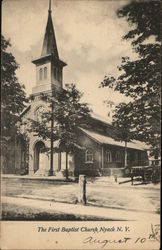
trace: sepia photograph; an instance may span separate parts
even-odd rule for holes
[[[161,35],[161,2],[157,0],[19,0],[3,0],[1,4],[2,8],[1,57],[1,243],[1,249],[104,249],[160,249],[160,225],[161,157]]]

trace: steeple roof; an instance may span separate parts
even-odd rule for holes
[[[52,20],[52,17],[51,12],[52,14],[51,7],[51,0],[49,3],[48,17],[44,39],[42,48],[41,57],[43,57],[50,54],[54,54],[52,55],[56,58],[59,58],[57,47],[55,35],[54,28]]]
[[[48,18],[45,33],[43,43],[41,55],[40,57],[33,60],[32,59],[32,63],[37,64],[45,62],[46,60],[50,60],[56,63],[62,67],[66,66],[67,64],[61,60],[60,60],[57,48],[57,45],[55,35],[54,28],[52,20],[51,9],[51,0],[49,0],[49,3]]]

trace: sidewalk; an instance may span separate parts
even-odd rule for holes
[[[10,205],[14,205],[34,208],[35,209],[41,209],[42,212],[47,212],[51,213],[60,212],[66,214],[71,214],[79,216],[90,216],[100,218],[107,220],[113,220],[140,221],[145,221],[150,220],[155,222],[155,221],[159,223],[160,219],[160,215],[151,213],[133,211],[129,211],[118,209],[114,209],[99,207],[77,204],[71,204],[55,202],[51,201],[37,200],[25,198],[13,197],[7,197],[3,196],[2,198],[2,202]]]
[[[145,184],[134,181],[134,185],[131,185],[131,182],[130,177],[118,177],[117,181],[116,183],[113,176],[107,176],[105,177],[98,177],[94,178],[90,177],[87,177],[87,182],[90,183],[102,184],[104,186],[111,186],[109,185],[116,186],[125,187],[143,189],[150,189],[148,188],[160,190],[160,183],[156,184],[151,183]],[[58,174],[55,175],[57,176],[44,176],[28,175],[24,175],[6,174],[2,174],[1,177],[3,179],[19,179],[45,181],[51,181],[62,182],[75,182],[75,177],[69,177],[69,180],[65,180],[67,179],[62,175]]]
[[[119,177],[117,178],[117,182],[115,182],[115,180],[113,176],[107,176],[105,177],[100,177],[95,180],[95,183],[98,184],[102,184],[104,186],[112,185],[113,186],[126,187],[135,189],[151,189],[160,190],[160,183],[154,184],[152,182],[143,184],[142,181],[136,181],[136,177],[132,186],[131,184],[131,178],[129,177]]]

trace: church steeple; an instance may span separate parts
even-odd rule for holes
[[[47,11],[51,12],[52,11],[51,8],[51,0],[49,0],[49,10]]]
[[[63,67],[67,65],[66,63],[61,60],[60,60],[58,52],[55,34],[52,19],[51,0],[49,0],[48,18],[44,37],[42,49],[40,57],[32,61],[36,66],[36,86],[32,88],[32,93],[37,95],[43,92],[51,91],[53,86],[57,87],[58,88],[62,88],[63,84]]]
[[[52,14],[51,5],[51,0],[49,2],[48,18],[46,28],[43,44],[42,49],[41,56],[45,56],[51,54],[53,54],[54,57],[59,58],[57,47],[57,45],[55,35],[52,19],[51,12]]]

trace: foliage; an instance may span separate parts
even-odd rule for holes
[[[77,145],[77,142],[76,131],[81,124],[85,122],[89,115],[90,110],[89,109],[87,104],[85,103],[80,102],[82,95],[76,88],[74,84],[70,84],[72,85],[66,85],[67,89],[59,93],[58,94],[57,98],[59,107],[58,108],[56,114],[56,119],[59,125],[60,138],[60,148],[66,152],[72,152]]]
[[[119,9],[117,13],[118,17],[126,18],[127,22],[131,25],[131,30],[124,36],[124,39],[132,39],[132,45],[138,45],[140,44],[151,36],[155,37],[156,41],[160,41],[160,28],[161,8],[161,1],[157,0],[144,1],[138,0],[134,1],[134,0],[128,4],[123,7],[123,8]],[[134,26],[133,28],[132,26],[133,24]]]
[[[23,85],[20,85],[16,76],[16,70],[17,70],[19,66],[11,52],[8,52],[8,48],[11,46],[10,41],[5,39],[3,35],[1,37],[1,54],[2,62],[1,71],[2,75],[1,84],[1,134],[2,150],[5,152],[7,149],[8,142],[9,138],[10,138],[17,133],[16,123],[18,119],[20,112],[24,109],[26,101],[27,101]]]
[[[128,142],[132,139],[133,139],[133,133],[131,131],[131,118],[129,116],[130,111],[127,107],[127,104],[123,103],[121,103],[116,107],[114,116],[113,117],[113,126],[118,129],[117,130],[116,133],[118,139]]]
[[[42,112],[37,120],[30,119],[31,125],[29,130],[33,132],[37,136],[41,137],[41,138],[46,140],[51,138],[51,131],[53,131],[53,141],[59,140],[59,148],[55,148],[55,150],[59,150],[67,152],[72,152],[72,149],[77,145],[76,130],[81,123],[85,122],[85,120],[89,115],[90,111],[86,103],[80,102],[82,95],[76,88],[75,84],[68,84],[65,89],[58,89],[54,88],[52,94],[46,94],[42,93],[41,98],[46,104],[46,109],[42,110]],[[51,126],[51,121],[54,120],[53,128]]]
[[[127,40],[131,40],[132,48],[137,56],[137,60],[132,60],[127,56],[122,58],[121,65],[118,67],[120,74],[118,78],[111,76],[106,76],[101,85],[103,87],[107,86],[119,92],[132,99],[128,104],[121,104],[117,106],[114,118],[114,123],[120,128],[125,129],[125,126],[122,126],[124,119],[126,121],[129,137],[144,141],[152,146],[152,152],[155,156],[160,153],[160,117],[161,103],[160,99],[161,95],[161,66],[160,64],[161,58],[160,29],[161,1],[132,1],[117,11],[118,18],[125,18],[130,25],[130,29],[123,39]]]
[[[42,112],[37,120],[30,119],[31,126],[30,129],[31,132],[34,132],[35,135],[47,140],[54,141],[59,141],[59,145],[54,147],[48,148],[47,152],[53,155],[53,151],[66,152],[66,159],[69,153],[73,153],[75,149],[80,146],[77,143],[77,135],[76,131],[81,124],[85,122],[85,119],[87,119],[90,111],[86,103],[81,102],[82,93],[77,90],[74,84],[68,84],[65,89],[60,89],[54,88],[51,94],[42,94],[41,98],[46,104],[46,109],[42,110]],[[67,158],[66,160],[66,171],[67,169]],[[68,175],[66,172],[66,178]]]

